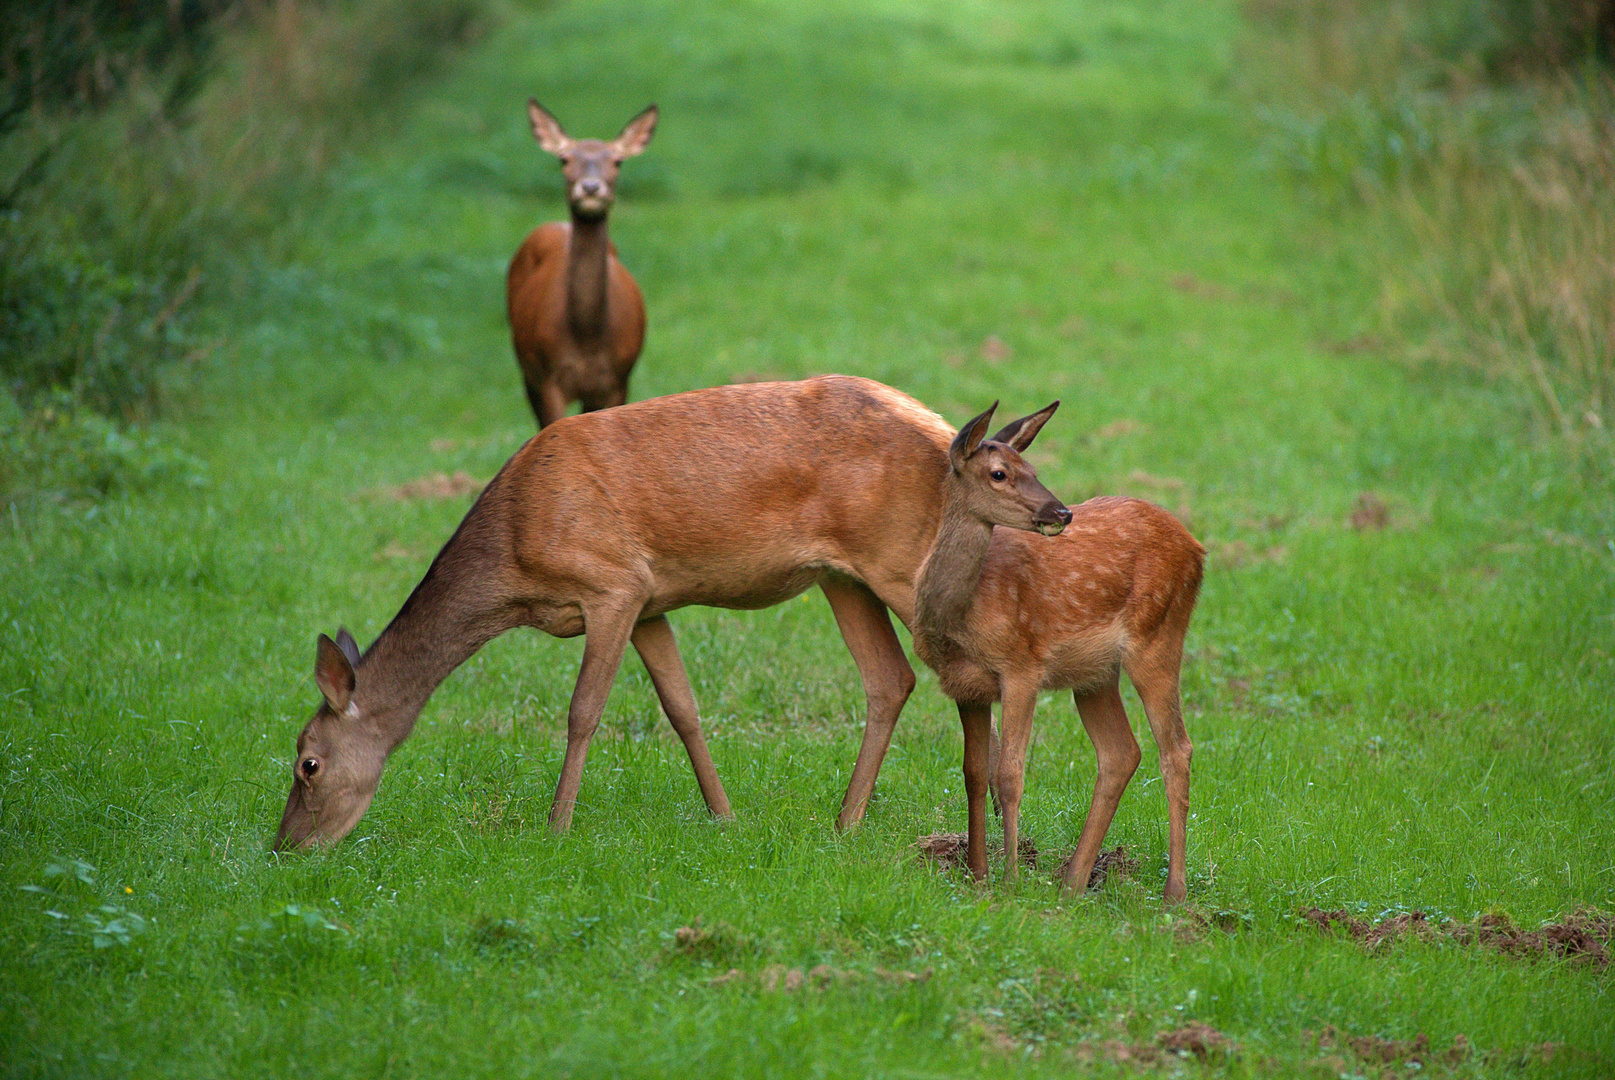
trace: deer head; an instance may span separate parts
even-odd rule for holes
[[[299,736],[293,767],[293,782],[273,848],[287,850],[337,842],[351,830],[366,811],[377,791],[388,748],[386,737],[363,716],[355,697],[359,651],[349,632],[342,629],[335,640],[323,634],[318,637],[315,676],[324,701]]]
[[[984,437],[998,402],[963,426],[950,447],[950,485],[967,513],[984,522],[1041,533],[1047,536],[1058,535],[1071,520],[1071,511],[1039,482],[1035,468],[1021,456],[1059,404],[1057,400],[1040,411],[1009,423],[990,440]]]
[[[653,104],[632,119],[615,140],[573,139],[565,133],[557,120],[533,99],[529,100],[528,109],[534,135],[542,149],[556,156],[560,161],[567,186],[567,199],[573,214],[584,219],[598,219],[606,216],[614,200],[616,182],[620,166],[623,161],[642,152],[650,141],[658,118],[658,108]]]

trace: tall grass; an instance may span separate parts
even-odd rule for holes
[[[0,436],[0,491],[39,490],[95,496],[129,476],[117,453],[97,453],[98,446],[124,446],[115,427],[153,419],[178,375],[216,346],[195,330],[197,300],[252,288],[288,216],[294,216],[346,143],[391,109],[420,77],[479,30],[477,0],[391,0],[348,13],[342,5],[286,1],[212,5],[211,79],[198,76],[200,42],[177,52],[124,44],[134,31],[94,22],[91,4],[58,6],[57,21],[77,27],[67,51],[44,18],[24,21],[32,48],[10,41],[6,57],[33,68],[9,72],[14,87],[0,135]],[[58,68],[63,85],[54,93],[28,89]],[[109,440],[101,416],[117,421]]]
[[[1407,356],[1513,383],[1548,428],[1573,451],[1601,469],[1610,468],[1615,384],[1615,89],[1596,8],[1582,22],[1549,11],[1528,19],[1506,4],[1319,3],[1246,5],[1259,30],[1248,43],[1260,92],[1284,103],[1269,110],[1281,156],[1326,199],[1350,198],[1377,210],[1385,234],[1381,312],[1388,334],[1409,337]]]

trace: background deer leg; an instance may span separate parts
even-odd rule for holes
[[[629,610],[587,611],[585,648],[576,685],[569,704],[567,746],[549,819],[551,831],[562,832],[569,830],[581,782],[581,777],[590,741],[597,728],[629,638],[637,620],[638,608]]]
[[[672,630],[665,616],[657,616],[637,623],[630,638],[650,674],[663,709],[675,731],[683,742],[707,807],[716,818],[733,817],[728,799],[714,766],[703,736],[697,707]]]
[[[988,865],[985,843],[986,815],[986,796],[992,776],[988,745],[991,729],[991,702],[972,703],[960,701],[957,705],[964,736],[963,769],[968,824],[967,861],[972,876],[978,883],[986,881]]]
[[[524,387],[531,407],[539,423],[540,428],[546,427],[566,414],[567,400],[556,381],[551,377],[545,377],[537,385],[530,379],[524,377]]]
[[[861,745],[837,821],[838,830],[846,830],[863,818],[899,714],[915,685],[915,677],[894,630],[885,605],[863,584],[846,578],[830,576],[820,580],[820,586],[830,604],[841,633],[857,665],[866,694],[866,722]]]
[[[1095,749],[1097,768],[1093,794],[1077,847],[1065,868],[1063,891],[1068,894],[1085,892],[1104,838],[1125,789],[1137,769],[1141,756],[1140,749],[1131,729],[1119,691],[1119,681],[1114,681],[1104,689],[1087,694],[1074,692],[1073,697],[1084,727]]]
[[[596,411],[621,405],[627,401],[627,395],[626,386],[605,393],[586,395],[581,399],[583,411]]]
[[[1002,733],[1001,748],[993,783],[997,791],[1003,822],[1005,849],[1005,880],[1015,880],[1019,873],[1018,840],[1018,814],[1024,787],[1026,761],[1036,704],[1038,683],[1030,682],[1023,685],[1006,681],[1001,685],[1002,705],[1001,725]]]

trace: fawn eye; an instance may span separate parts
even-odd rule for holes
[[[1002,482],[1007,479],[1007,474],[1004,470],[996,469],[991,472],[991,478],[997,482]]]
[[[318,772],[320,768],[320,763],[318,759],[313,757],[305,758],[301,763],[301,770],[304,777],[311,780]]]

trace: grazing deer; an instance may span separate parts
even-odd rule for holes
[[[325,701],[299,735],[291,789],[275,844],[281,848],[338,840],[355,826],[377,791],[386,756],[405,739],[434,688],[487,641],[516,626],[531,626],[560,637],[585,635],[582,661],[567,715],[567,745],[549,821],[555,831],[570,827],[586,755],[626,646],[631,642],[645,663],[665,713],[684,743],[710,813],[728,818],[731,808],[705,746],[695,701],[665,613],[689,604],[751,609],[773,606],[817,584],[825,594],[864,683],[868,711],[863,739],[837,822],[844,829],[861,819],[900,711],[916,681],[886,610],[912,623],[916,574],[936,534],[952,429],[909,396],[870,380],[826,375],[803,382],[716,387],[565,417],[531,438],[492,479],[392,621],[362,657],[349,635],[318,639],[315,679]]]
[[[511,260],[507,276],[507,306],[514,347],[532,409],[541,429],[564,415],[570,401],[579,400],[586,412],[621,404],[627,400],[627,380],[643,345],[646,318],[641,292],[607,236],[607,220],[621,162],[642,152],[651,139],[659,115],[654,104],[630,121],[614,141],[569,138],[552,115],[532,99],[527,104],[533,132],[541,148],[561,159],[571,222],[550,222],[533,229]]]
[[[916,653],[939,674],[942,688],[957,704],[965,740],[963,772],[968,806],[968,864],[975,879],[986,879],[985,796],[991,781],[1002,813],[1008,877],[1017,873],[1018,817],[1033,716],[1039,690],[1069,688],[1098,758],[1095,788],[1078,846],[1065,868],[1064,892],[1086,888],[1100,845],[1141,756],[1119,694],[1119,673],[1125,670],[1141,698],[1159,751],[1169,810],[1168,903],[1186,899],[1185,853],[1191,746],[1182,718],[1179,682],[1183,644],[1202,578],[1204,550],[1172,515],[1149,503],[1129,498],[1096,498],[1068,510],[1050,497],[1021,456],[1057,403],[983,440],[993,408],[967,423],[951,444],[935,545],[919,571],[912,627]],[[1002,701],[1002,746],[992,762],[991,702]],[[1031,538],[1034,529],[1055,539]]]

